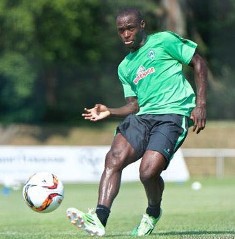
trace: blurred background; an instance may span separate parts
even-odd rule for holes
[[[112,106],[121,105],[123,98],[122,90],[117,77],[117,66],[127,52],[117,36],[115,25],[115,18],[117,10],[125,6],[134,6],[139,8],[146,17],[148,33],[164,30],[172,30],[199,43],[199,52],[206,57],[210,69],[208,105],[208,120],[232,120],[235,116],[234,98],[235,92],[235,47],[234,43],[235,37],[235,0],[164,0],[160,1],[152,0],[143,1],[139,0],[127,1],[123,0],[53,0],[49,1],[45,0],[30,1],[26,0],[1,0],[0,5],[0,119],[2,123],[56,123],[75,124],[79,125],[81,119],[80,115],[84,107],[90,107],[97,102],[104,102]]]
[[[85,145],[110,144],[113,134],[113,125],[104,126],[101,122],[97,125],[85,123],[81,116],[84,107],[91,107],[96,103],[103,103],[113,107],[124,104],[123,92],[117,76],[117,66],[127,53],[117,35],[115,24],[115,15],[120,8],[133,6],[139,8],[145,17],[147,24],[147,32],[150,34],[158,31],[171,30],[198,43],[200,53],[206,58],[209,69],[208,108],[208,130],[199,137],[191,136],[185,143],[185,148],[235,148],[233,137],[235,132],[234,120],[235,116],[234,98],[235,92],[235,43],[235,0],[141,0],[38,0],[34,1],[24,0],[0,0],[0,7],[0,145],[26,145],[44,144]],[[235,170],[234,160],[230,159],[227,167],[232,176]],[[192,72],[187,67],[185,71],[190,82],[194,85]],[[203,175],[211,175],[210,170],[202,167]],[[195,165],[189,164],[192,169]]]

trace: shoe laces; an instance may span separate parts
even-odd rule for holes
[[[93,208],[88,208],[88,213],[91,214],[95,214],[95,209]]]
[[[153,227],[155,226],[153,221],[151,217],[146,214],[144,214],[140,224],[139,227],[146,226],[147,225],[151,227],[151,228],[155,228]]]

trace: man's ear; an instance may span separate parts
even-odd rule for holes
[[[145,21],[143,19],[140,24],[141,28],[144,29],[145,27]]]

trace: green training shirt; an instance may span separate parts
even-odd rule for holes
[[[171,113],[189,116],[191,111],[195,106],[195,94],[191,86],[184,76],[182,69],[182,64],[189,64],[195,51],[197,44],[189,40],[181,38],[181,37],[174,33],[166,31],[154,34],[148,36],[144,45],[136,51],[128,54],[120,64],[118,68],[118,74],[124,90],[124,96],[127,97],[137,96],[140,109],[137,115],[146,114],[169,114]]]

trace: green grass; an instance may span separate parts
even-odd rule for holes
[[[152,235],[147,238],[171,239],[210,238],[235,238],[235,179],[201,179],[202,189],[198,191],[192,191],[191,186],[192,180],[188,182],[180,184],[167,182],[162,205],[163,209],[163,215]],[[45,214],[36,213],[26,206],[22,198],[21,191],[13,191],[8,195],[3,195],[1,186],[0,203],[0,239],[10,238],[37,239],[51,238],[60,239],[91,238],[84,233],[78,230],[73,226],[69,222],[65,215],[65,211],[67,207],[75,206],[82,210],[86,211],[88,207],[95,206],[97,198],[97,184],[79,184],[75,185],[65,185],[65,197],[63,202],[57,210],[51,213]],[[138,223],[145,208],[146,200],[141,183],[123,183],[120,192],[114,203],[107,227],[105,238],[134,238],[129,235],[133,227]]]

